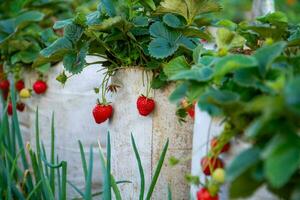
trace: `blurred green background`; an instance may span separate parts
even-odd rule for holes
[[[217,18],[227,18],[237,22],[241,21],[247,18],[247,13],[248,15],[252,8],[252,0],[220,0],[220,1],[223,6],[223,10],[219,13],[217,14]],[[291,22],[298,23],[300,23],[300,0],[275,0],[276,11],[281,11],[285,13],[288,17]]]

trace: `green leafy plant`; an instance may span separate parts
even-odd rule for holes
[[[164,60],[168,60],[172,57],[178,54],[183,54],[189,57],[201,38],[209,40],[210,36],[205,29],[206,23],[201,22],[206,18],[200,15],[210,12],[218,11],[220,8],[219,4],[214,0],[196,2],[191,0],[185,0],[188,7],[187,13],[176,13],[173,9],[182,10],[181,4],[175,4],[170,7],[170,1],[132,1],[122,0],[114,1],[108,0],[100,3],[96,11],[88,15],[84,15],[79,13],[73,18],[57,22],[54,26],[54,29],[64,27],[64,36],[59,38],[48,47],[42,50],[41,53],[46,59],[62,59],[66,71],[72,74],[78,74],[87,66],[94,64],[101,64],[107,68],[106,74],[112,76],[116,70],[129,66],[139,66],[146,70],[150,70],[154,72],[151,88],[159,88],[164,86],[167,82],[161,64]],[[95,63],[86,63],[85,58],[88,55],[95,55],[106,59]],[[64,75],[64,79],[57,79],[64,84],[66,80]]]
[[[300,164],[299,109],[300,95],[298,86],[300,78],[299,70],[300,52],[299,34],[296,33],[299,25],[288,24],[287,19],[283,13],[275,12],[258,18],[256,22],[244,22],[237,24],[220,22],[216,23],[219,28],[217,36],[217,50],[207,50],[201,45],[194,50],[193,61],[189,63],[182,57],[173,58],[164,68],[169,79],[178,81],[178,87],[170,97],[171,102],[179,102],[186,97],[190,102],[197,101],[199,108],[214,116],[223,118],[224,128],[218,139],[218,146],[209,150],[208,157],[217,158],[221,150],[234,137],[249,143],[250,147],[241,152],[226,169],[226,180],[230,182],[230,198],[236,198],[247,197],[255,192],[260,186],[265,185],[273,193],[284,199],[299,199],[299,168]],[[205,185],[211,193],[215,194],[216,185],[213,180],[207,178]],[[235,45],[238,40],[244,45]]]
[[[58,157],[55,157],[55,146],[54,142],[55,138],[54,127],[54,115],[52,116],[51,133],[51,148],[49,161],[43,144],[40,140],[39,133],[38,110],[36,113],[36,146],[34,151],[30,146],[30,144],[24,145],[17,115],[16,104],[16,95],[14,87],[11,85],[11,97],[13,108],[13,114],[11,118],[11,122],[9,124],[9,118],[7,114],[7,107],[2,98],[2,102],[5,107],[3,109],[3,114],[1,122],[0,139],[0,172],[1,176],[0,185],[0,198],[3,199],[53,199],[57,198],[62,200],[66,199],[67,162],[63,161],[59,162]]]

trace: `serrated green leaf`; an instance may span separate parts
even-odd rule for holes
[[[244,68],[257,66],[258,64],[255,58],[251,57],[252,56],[238,55],[231,55],[224,57],[219,60],[216,62],[214,76],[219,80],[225,75],[234,71],[238,69]]]
[[[281,187],[288,182],[290,178],[296,171],[299,167],[300,163],[300,151],[299,146],[292,145],[289,141],[288,143],[283,144],[278,146],[266,160],[264,166],[266,177],[272,186],[276,188],[280,188]]]
[[[180,101],[185,97],[188,90],[188,85],[187,83],[183,83],[178,86],[176,88],[171,94],[169,97],[169,100],[174,103],[178,103]]]
[[[184,71],[190,68],[190,67],[186,60],[184,56],[180,56],[173,59],[169,62],[163,65],[163,70],[167,77],[171,77],[182,71]]]
[[[76,43],[81,37],[84,31],[84,30],[81,26],[71,23],[73,24],[67,24],[69,25],[65,26],[64,31],[64,37],[73,42],[74,43]]]
[[[257,20],[264,23],[269,23],[275,25],[281,25],[286,24],[288,23],[288,19],[286,15],[282,12],[273,12],[261,17],[258,17]]]
[[[68,39],[64,37],[57,39],[53,44],[48,47],[44,49],[39,53],[45,57],[49,57],[56,53],[60,51],[68,50],[72,50],[72,42]]]
[[[153,0],[139,0],[139,1],[142,5],[151,9],[154,10],[156,9],[156,6]]]
[[[234,158],[234,159],[229,165],[226,170],[226,178],[228,181],[232,181],[236,179],[239,176],[246,171],[252,166],[256,164],[259,160],[260,149],[259,149],[256,147],[252,147],[243,151],[238,155]]]
[[[163,22],[168,26],[174,28],[183,28],[185,24],[176,16],[172,14],[168,13],[169,14],[165,14],[163,17]]]
[[[53,26],[53,29],[60,29],[66,27],[68,25],[72,24],[73,23],[73,19],[65,19],[67,20],[56,21]]]
[[[138,16],[134,18],[133,21],[133,22],[135,26],[144,27],[148,26],[149,22],[148,21],[148,17],[144,16]]]
[[[259,67],[259,71],[262,76],[264,76],[267,71],[271,66],[272,62],[280,55],[285,48],[286,47],[286,43],[284,42],[279,42],[272,45],[265,46],[259,49],[254,53],[254,57],[255,57],[258,63]]]
[[[148,49],[150,54],[155,58],[160,59],[165,58],[173,54],[179,47],[179,45],[175,43],[171,43],[171,42],[164,38],[157,38],[153,40],[149,43]]]
[[[207,81],[211,79],[213,75],[213,70],[209,67],[205,67],[198,69],[194,69],[182,71],[178,73],[173,76],[170,77],[170,80],[189,80],[201,82]]]
[[[218,49],[227,49],[227,50],[240,47],[244,47],[243,46],[246,42],[245,38],[239,35],[235,32],[228,30],[230,29],[223,28],[219,28],[217,31],[216,44],[217,42]]]
[[[300,115],[300,78],[299,76],[297,77],[296,77],[286,85],[284,91],[284,95],[285,101],[290,110],[295,113],[299,115]]]
[[[217,26],[224,27],[230,30],[236,30],[237,26],[237,24],[232,21],[225,19],[221,20],[216,23]]]
[[[51,67],[51,64],[49,63],[45,63],[47,64],[44,64],[34,69],[37,71],[43,74],[47,74],[49,71]]]
[[[190,27],[186,27],[188,28],[184,28],[182,31],[183,35],[185,35],[187,37],[193,37],[208,40],[206,41],[210,41],[212,39],[210,34],[207,32],[202,31],[198,29]]]
[[[41,21],[44,17],[44,14],[40,12],[36,11],[30,11],[26,12],[20,15],[15,18],[15,26],[17,27],[22,24],[26,22],[37,22]]]
[[[194,20],[198,15],[211,12],[219,11],[221,8],[217,1],[213,0],[201,0],[197,1],[193,0],[183,0],[185,1],[179,0],[165,0],[160,3],[160,5],[157,10],[157,13],[171,13],[182,16],[186,21],[188,24],[192,24]]]
[[[69,53],[64,56],[63,63],[65,70],[73,74],[77,74],[81,72],[83,69],[86,63],[85,59],[87,51],[85,50],[87,49],[82,49],[78,54],[75,52]]]
[[[111,28],[120,26],[125,23],[123,18],[119,16],[114,16],[116,17],[112,17],[104,20],[99,24],[97,24],[90,26],[90,29],[95,30],[102,31],[106,31],[111,29]]]

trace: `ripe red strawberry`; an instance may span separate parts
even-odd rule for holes
[[[47,87],[47,83],[41,80],[37,80],[33,85],[33,90],[34,90],[36,94],[42,94],[46,92],[48,85]]]
[[[99,124],[104,122],[112,116],[113,111],[113,107],[110,105],[97,104],[93,109],[93,112],[92,112],[96,123]]]
[[[201,165],[203,173],[208,176],[211,175],[211,174],[214,170],[218,168],[222,168],[224,167],[224,163],[223,162],[220,158],[216,157],[210,157],[206,156],[201,159]]]
[[[8,80],[6,78],[5,80],[1,80],[0,83],[0,89],[4,91],[8,91],[9,89],[10,84]]]
[[[2,96],[3,94],[3,99],[6,100],[7,100],[9,93],[9,91],[3,91]]]
[[[216,137],[212,139],[210,144],[212,149],[213,150],[218,144],[218,138]],[[229,151],[230,147],[230,143],[226,143],[222,148],[220,152],[220,153],[224,153]]]
[[[8,115],[12,115],[13,113],[13,107],[11,102],[9,102],[7,109],[7,111]]]
[[[155,107],[155,103],[153,99],[149,98],[146,97],[142,95],[143,96],[139,96],[136,103],[137,107],[138,110],[140,115],[145,116],[149,115],[154,109]]]
[[[18,102],[16,106],[17,110],[21,112],[23,112],[25,108],[25,104],[22,102]]]
[[[218,195],[212,196],[211,195],[207,189],[205,188],[201,188],[197,193],[197,200],[219,200],[219,199]]]
[[[15,87],[17,91],[21,91],[24,87],[25,89],[25,85],[23,80],[19,80],[15,83]]]
[[[193,120],[195,116],[195,105],[190,106],[188,109],[187,107],[187,111],[189,115]]]

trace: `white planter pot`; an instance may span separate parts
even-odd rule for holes
[[[25,101],[26,105],[25,112],[20,115],[21,128],[26,141],[30,142],[32,146],[35,146],[35,112],[38,105],[39,111],[40,137],[44,144],[47,152],[50,152],[51,132],[51,116],[53,111],[55,115],[56,152],[59,156],[59,159],[68,161],[68,179],[80,189],[84,189],[84,179],[78,142],[79,139],[83,144],[87,160],[90,145],[97,147],[97,142],[98,138],[106,138],[107,128],[107,123],[99,125],[95,123],[92,114],[92,110],[99,95],[94,93],[94,88],[99,86],[102,80],[103,76],[101,72],[97,72],[99,69],[99,65],[93,65],[88,67],[79,75],[69,79],[64,87],[55,79],[63,70],[63,65],[60,63],[49,71],[47,79],[48,89],[46,93],[42,95],[37,95],[33,94],[31,98]],[[94,152],[93,188],[97,191],[101,191],[101,185],[100,162],[97,148]],[[25,85],[31,87],[37,78],[37,74],[29,73],[25,78]],[[72,197],[79,196],[68,185],[68,197]],[[88,57],[86,62],[92,62],[99,61],[98,57]],[[105,146],[105,140],[102,140],[102,146]]]
[[[138,168],[131,142],[130,134],[133,133],[141,158],[143,167],[145,172],[146,192],[148,188],[161,152],[164,145],[168,137],[170,141],[168,152],[152,198],[158,200],[167,199],[167,191],[168,183],[170,183],[174,199],[189,199],[189,187],[184,178],[185,174],[190,172],[190,161],[183,162],[174,167],[169,167],[168,159],[172,156],[182,159],[190,158],[192,146],[192,134],[193,126],[192,121],[180,125],[175,114],[176,106],[170,103],[168,98],[175,86],[169,86],[163,90],[156,90],[151,95],[154,99],[156,103],[156,107],[154,113],[146,117],[140,116],[137,111],[136,104],[138,96],[146,93],[146,87],[143,86],[142,75],[143,71],[138,68],[130,68],[119,70],[113,78],[112,82],[122,86],[113,97],[114,114],[112,119],[109,124],[109,129],[111,134],[112,150],[112,171],[117,180],[130,180],[133,184],[122,184],[120,187],[123,199],[138,199],[140,185],[140,181]]]

